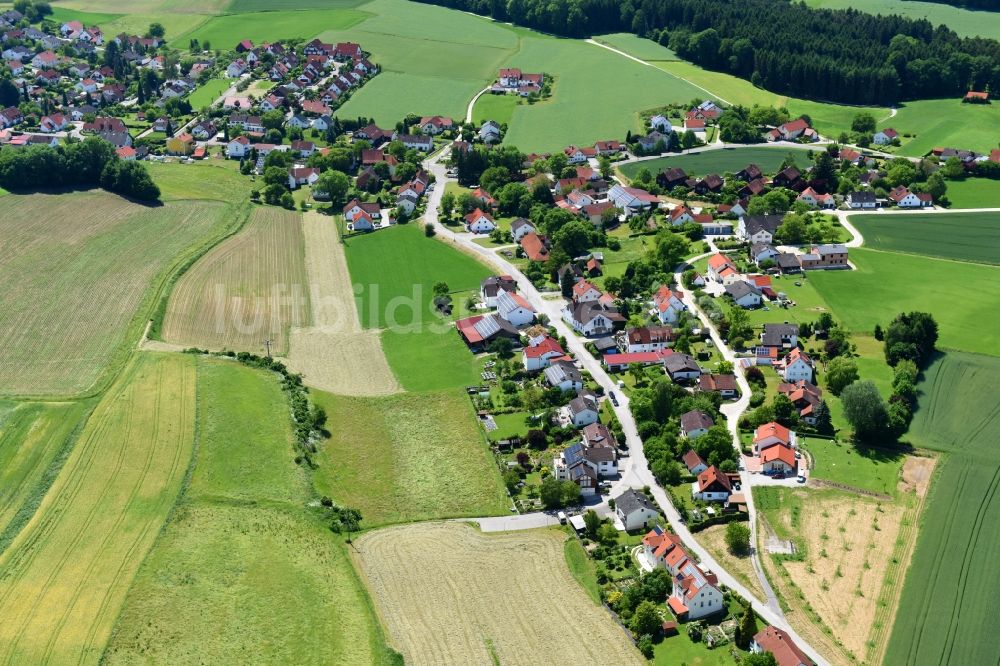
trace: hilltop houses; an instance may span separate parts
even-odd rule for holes
[[[518,68],[504,68],[499,70],[497,78],[490,91],[497,94],[511,93],[524,97],[541,92],[545,79],[544,73],[527,73]]]

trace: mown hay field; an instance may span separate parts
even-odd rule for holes
[[[924,374],[919,403],[908,435],[915,445],[944,452],[929,494],[914,557],[903,589],[900,607],[885,660],[886,665],[974,664],[992,662],[1000,651],[1000,637],[992,620],[1000,585],[996,554],[1000,549],[1000,535],[994,521],[1000,506],[997,491],[1000,486],[1000,453],[995,445],[1000,437],[1000,400],[993,389],[1000,369],[1000,358],[950,352],[939,358]]]
[[[6,285],[0,296],[0,393],[25,395],[78,393],[91,387],[121,353],[123,347],[139,340],[145,315],[151,308],[155,292],[186,255],[224,232],[229,206],[212,202],[177,201],[158,207],[145,207],[103,192],[83,192],[64,195],[38,194],[0,197],[0,232],[5,240],[0,248],[0,284]]]
[[[162,327],[163,340],[180,345],[257,352],[262,351],[264,340],[271,339],[274,353],[286,353],[289,327],[302,325],[309,321],[309,292],[304,257],[304,245],[300,214],[275,207],[255,207],[245,228],[211,250],[197,261],[178,281],[169,299]]]
[[[322,31],[331,29],[346,30],[366,19],[369,13],[352,9],[332,9],[325,8],[306,11],[272,11],[212,16],[192,29],[184,32],[167,35],[168,45],[180,49],[187,48],[191,39],[197,39],[202,43],[207,41],[215,48],[228,50],[234,48],[241,39],[251,39],[255,43],[294,39],[310,40]]]
[[[851,216],[850,220],[864,236],[864,245],[868,248],[980,263],[1000,265],[1000,212],[986,213],[966,213],[957,212],[934,214],[875,214]],[[999,199],[994,205],[1000,205]]]
[[[76,429],[81,423],[89,407],[85,402],[61,403],[20,403],[0,418],[0,552],[19,524],[27,520],[42,498],[57,471],[61,457],[67,452]]]
[[[386,663],[388,654],[370,602],[347,557],[343,542],[305,506],[312,497],[303,469],[294,463],[291,423],[277,375],[249,368],[231,360],[197,359],[197,394],[199,445],[190,483],[161,535],[136,576],[103,657],[109,664],[293,663],[362,665]]]
[[[308,325],[291,329],[287,363],[292,370],[301,373],[309,386],[336,393],[358,396],[369,395],[386,395],[399,392],[400,386],[383,353],[382,341],[377,331],[365,330],[361,326],[343,245],[340,241],[335,223],[330,217],[310,212],[301,218],[305,243],[305,269],[307,277],[312,320]]]
[[[497,515],[508,512],[510,505],[498,471],[464,392],[459,389],[427,393],[404,393],[389,397],[357,398],[314,391],[311,396],[328,413],[331,438],[323,442],[314,481],[318,491],[343,504],[360,508],[368,526],[437,518]]]
[[[886,326],[897,313],[916,310],[933,313],[939,327],[938,347],[995,355],[1000,354],[1000,329],[997,325],[997,305],[1000,295],[996,280],[1000,273],[997,267],[853,247],[850,256],[857,267],[855,271],[814,271],[807,278],[848,329],[857,332],[870,333],[876,324]]]
[[[564,533],[553,530],[492,534],[486,535],[467,525],[459,523],[429,523],[395,527],[369,532],[356,540],[357,558],[394,645],[413,665],[451,663],[474,664],[523,664],[560,663],[639,664],[644,662],[623,630],[616,625],[604,609],[594,603],[570,574],[563,554]]]
[[[0,626],[0,660],[9,663],[95,663],[100,656],[137,570],[154,542],[179,492],[193,452],[195,419],[195,360],[183,355],[142,355],[131,364],[94,410],[63,468],[33,517],[0,558],[0,612],[5,620]]]

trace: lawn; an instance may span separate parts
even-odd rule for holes
[[[977,178],[970,178],[960,181],[948,181],[947,186],[947,197],[951,202],[953,208],[973,208],[1000,207],[1000,180]]]
[[[850,331],[871,332],[876,324],[886,326],[897,313],[916,310],[930,312],[938,323],[940,334],[938,345],[943,348],[1000,355],[1000,330],[995,324],[997,297],[994,287],[998,269],[994,267],[859,248],[851,248],[852,261],[859,267],[856,271],[814,271],[808,279]]]
[[[148,663],[238,662],[356,664],[386,663],[386,650],[371,604],[352,568],[343,542],[304,508],[311,496],[303,470],[293,462],[292,435],[286,399],[275,375],[223,360],[197,359],[197,409],[199,444],[191,481],[171,519],[134,580],[103,659],[111,664]]]
[[[91,406],[84,402],[66,403],[19,403],[0,417],[0,553],[24,523],[28,521],[56,476],[78,433],[78,429]]]
[[[626,164],[619,168],[626,177],[632,178],[642,169],[647,169],[654,175],[668,168],[681,167],[690,175],[698,176],[714,173],[720,174],[737,172],[752,163],[757,165],[766,173],[775,173],[785,158],[790,154],[794,156],[797,164],[803,168],[811,163],[807,149],[787,146],[770,147],[766,146],[750,146],[737,148],[714,149],[696,153],[659,158]]]
[[[802,447],[812,455],[815,464],[809,475],[813,478],[885,495],[895,496],[903,464],[903,453],[884,449],[876,449],[844,442],[815,438],[801,438]]]
[[[505,414],[497,414],[493,416],[497,429],[488,433],[488,437],[494,441],[516,437],[525,438],[529,429],[525,419],[532,415],[528,412],[522,411]]]
[[[368,526],[450,517],[499,515],[508,513],[509,503],[497,469],[464,391],[455,389],[421,394],[408,393],[364,399],[313,391],[313,398],[327,411],[332,438],[322,443],[314,478],[318,491],[341,503],[360,508]]]
[[[684,633],[662,640],[654,645],[654,656],[652,663],[656,666],[675,666],[679,664],[685,664],[689,666],[731,666],[736,663],[728,651],[729,646],[716,649],[711,649],[705,644],[701,642],[695,643]]]
[[[915,19],[926,19],[935,25],[944,24],[962,36],[972,37],[977,36],[995,39],[1000,39],[1000,14],[994,11],[971,11],[939,2],[925,2],[910,0],[865,0],[861,3],[857,0],[805,0],[809,6],[833,9],[845,9],[849,8],[873,14],[896,14]]]
[[[850,220],[862,233],[866,248],[949,259],[960,261],[1000,265],[1000,213],[958,213],[881,215],[877,214],[851,216]]]
[[[405,328],[424,324],[444,327],[433,308],[433,284],[446,282],[452,293],[478,290],[480,281],[490,274],[487,268],[471,257],[451,248],[443,241],[425,238],[417,224],[408,224],[347,240],[345,250],[352,281],[355,287],[362,326],[369,327]],[[464,297],[456,296],[455,305],[461,307]]]
[[[595,562],[587,553],[578,539],[572,536],[564,542],[564,554],[568,568],[576,580],[596,604],[600,604],[600,589],[597,579],[596,566]]]
[[[909,156],[921,156],[928,153],[935,147],[950,147],[977,151],[987,153],[997,146],[996,136],[1000,136],[1000,104],[982,105],[964,104],[957,98],[942,99],[905,102],[899,108],[896,117],[881,122],[878,127],[894,127],[901,135],[902,146],[897,152]],[[911,139],[904,134],[915,135]]]
[[[390,329],[383,332],[381,337],[383,350],[392,372],[405,390],[414,392],[433,391],[451,388],[460,388],[481,383],[482,362],[473,355],[462,341],[454,327],[427,326],[418,330]]]
[[[565,532],[551,529],[485,534],[468,525],[451,522],[399,526],[371,532],[357,539],[358,561],[391,636],[408,664],[570,664],[581,663],[611,665],[645,663],[625,633],[617,626],[605,609],[595,604],[569,571],[564,552]]]
[[[221,201],[227,203],[248,199],[254,184],[251,180],[239,174],[239,162],[235,160],[216,160],[212,159],[191,163],[172,162],[168,163],[147,162],[146,166],[154,180],[161,190],[161,197],[164,201],[198,199]]]
[[[366,12],[347,8],[317,9],[307,11],[272,11],[214,16],[189,31],[169,34],[169,46],[180,49],[187,48],[191,39],[197,39],[202,43],[209,41],[215,49],[233,49],[241,39],[250,39],[256,43],[299,38],[307,41],[325,30],[346,30],[362,22],[370,15]]]
[[[201,109],[206,106],[210,106],[221,94],[229,88],[232,83],[232,80],[220,79],[216,78],[207,81],[192,92],[188,97],[188,101],[193,109]]]
[[[518,96],[505,94],[497,95],[488,93],[481,96],[477,101],[473,109],[473,121],[477,126],[489,119],[501,124],[509,124],[516,109],[522,100]]]
[[[0,252],[0,284],[8,285],[0,297],[0,335],[6,341],[0,354],[0,394],[74,394],[92,387],[108,369],[120,365],[140,336],[159,292],[172,272],[203,245],[217,240],[231,222],[232,208],[221,203],[178,201],[157,207],[142,206],[105,192],[94,191],[58,195],[40,194],[0,197],[0,230],[5,240]]]
[[[97,406],[58,475],[35,514],[0,559],[4,582],[0,595],[0,611],[5,619],[0,628],[0,657],[11,663],[61,663],[96,662],[108,639],[135,573],[151,548],[179,494],[191,460],[195,434],[195,358],[177,355],[144,355],[133,361]]]
[[[995,444],[1000,435],[1000,403],[993,388],[1000,366],[1000,358],[950,352],[939,358],[924,374],[918,408],[909,433],[910,440],[918,446],[944,451],[928,499],[914,557],[903,588],[898,618],[893,629],[885,662],[889,665],[971,664],[991,662],[1000,651],[1000,637],[990,619],[1000,587],[996,556],[1000,543],[1000,536],[991,519],[1000,508],[996,492],[1000,476],[1000,461]]]
[[[303,230],[300,213],[271,206],[256,206],[243,229],[213,248],[196,262],[177,282],[168,300],[161,333],[164,340],[185,346],[259,352],[264,339],[272,340],[274,354],[287,354],[289,327],[305,326],[310,321],[309,284],[305,267]]]

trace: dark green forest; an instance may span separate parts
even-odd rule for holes
[[[1000,90],[1000,41],[981,38],[963,38],[945,26],[934,27],[930,22],[897,16],[876,16],[853,10],[816,9],[782,0],[546,0],[422,0],[428,2],[472,12],[562,36],[580,37],[626,30],[671,47],[679,56],[710,69],[731,73],[772,91],[814,99],[854,104],[891,104],[902,100],[960,96],[970,89]]]

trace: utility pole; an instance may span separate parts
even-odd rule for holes
[[[264,346],[265,344],[267,358],[271,359],[271,345],[274,341],[271,339],[265,339],[263,342]]]

